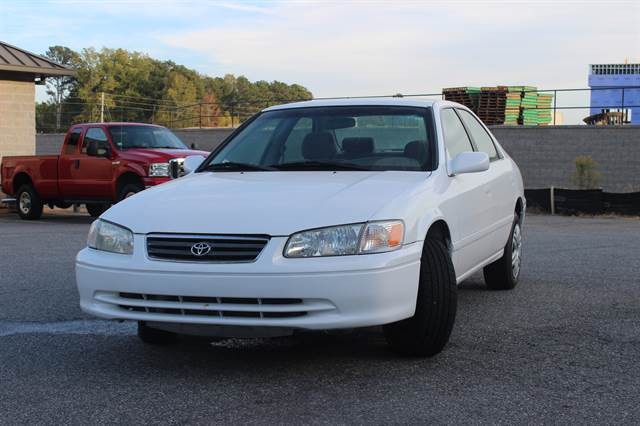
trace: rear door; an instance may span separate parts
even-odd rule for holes
[[[462,109],[456,109],[470,136],[476,150],[487,153],[490,159],[490,168],[485,174],[487,178],[483,183],[488,196],[491,209],[492,223],[487,239],[488,243],[496,252],[505,246],[513,220],[513,216],[515,209],[513,202],[512,172],[510,162],[501,157],[498,152],[492,138],[478,118],[466,110]]]

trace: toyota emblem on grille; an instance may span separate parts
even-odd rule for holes
[[[193,255],[198,257],[203,256],[207,254],[211,251],[211,247],[208,243],[204,242],[199,242],[197,243],[192,245],[190,250]]]

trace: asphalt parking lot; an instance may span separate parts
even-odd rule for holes
[[[515,423],[640,423],[640,220],[629,218],[572,218],[528,215],[525,230],[525,258],[520,285],[511,292],[486,291],[480,274],[471,278],[460,287],[458,314],[451,341],[445,352],[431,359],[400,358],[389,352],[378,328],[337,335],[317,335],[276,339],[232,340],[212,344],[199,340],[185,340],[171,347],[148,347],[138,341],[133,324],[95,320],[80,312],[73,270],[74,255],[83,246],[91,218],[72,214],[46,214],[41,221],[24,222],[0,209],[0,424],[200,423],[258,423],[263,424],[314,423],[404,424]]]

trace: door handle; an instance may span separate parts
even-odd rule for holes
[[[80,166],[80,161],[81,160],[78,159],[74,160],[74,164],[76,169],[78,169]]]

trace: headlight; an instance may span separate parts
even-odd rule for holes
[[[169,176],[170,166],[169,168],[169,163],[152,163],[149,167],[149,171],[148,175],[151,177],[167,177]]]
[[[129,254],[133,254],[133,233],[129,230],[121,226],[99,219],[92,223],[89,232],[87,244],[90,248],[114,253]]]
[[[310,230],[294,234],[289,239],[284,250],[284,256],[293,258],[351,255],[360,254],[377,253],[395,250],[402,246],[404,231],[403,221],[386,221],[346,225]]]

